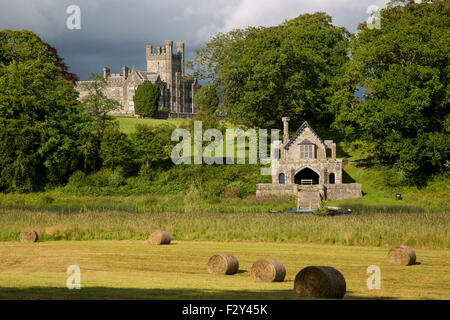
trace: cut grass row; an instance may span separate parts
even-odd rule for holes
[[[119,211],[64,213],[42,211],[2,210],[0,212],[0,241],[13,241],[18,239],[20,231],[25,228],[32,228],[38,231],[40,240],[146,240],[151,230],[160,229],[168,231],[175,240],[203,240],[226,241],[244,240],[274,242],[301,242],[328,243],[348,245],[364,245],[377,246],[402,244],[417,247],[450,248],[450,216],[445,213],[365,213],[337,216],[319,216],[310,214],[266,213],[210,213],[200,212],[180,213],[172,212],[134,213]]]

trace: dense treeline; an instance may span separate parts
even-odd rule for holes
[[[0,31],[0,190],[5,191],[23,190],[29,191],[47,184],[58,184],[66,180],[73,171],[83,167],[83,157],[88,151],[84,141],[82,128],[86,120],[79,111],[76,92],[73,86],[74,77],[69,74],[65,65],[57,55],[55,50],[43,42],[34,33],[27,31],[6,31]]]
[[[358,35],[351,43],[352,59],[348,61],[340,78],[340,89],[335,92],[332,101],[336,116],[334,127],[343,132],[348,139],[360,139],[365,143],[364,147],[372,159],[383,164],[394,166],[409,180],[416,183],[424,183],[432,173],[449,169],[450,139],[450,95],[449,81],[450,25],[450,1],[435,0],[417,4],[412,1],[394,1],[381,11],[381,29],[369,29],[365,23],[359,25]],[[359,88],[364,88],[363,100],[356,99],[354,93]]]
[[[450,138],[449,73],[448,60],[450,49],[450,2],[446,0],[431,0],[417,4],[410,0],[393,0],[381,12],[381,28],[369,28],[365,22],[359,25],[357,35],[352,35],[344,29],[333,26],[330,17],[323,13],[307,14],[272,28],[249,28],[216,35],[204,47],[197,50],[192,66],[199,77],[210,78],[218,90],[221,102],[218,112],[232,123],[255,127],[272,128],[281,125],[280,116],[289,116],[292,123],[298,124],[306,120],[315,126],[325,128],[330,125],[344,134],[345,139],[358,142],[368,157],[366,161],[396,167],[406,181],[423,184],[432,173],[449,170]],[[358,92],[363,92],[362,100]]]
[[[105,95],[106,80],[97,74],[91,74],[92,82],[86,84],[89,94],[79,102],[78,94],[74,88],[74,81],[78,78],[70,72],[54,48],[44,42],[32,32],[3,30],[0,34],[0,191],[6,192],[17,191],[30,191],[65,184],[76,171],[75,177],[96,172],[102,168],[114,170],[119,169],[124,176],[139,173],[142,163],[149,167],[155,162],[168,160],[171,147],[170,134],[174,127],[166,126],[151,128],[144,126],[137,128],[137,132],[129,137],[119,131],[117,122],[108,113],[118,107],[118,103]]]
[[[344,138],[358,143],[368,156],[367,162],[379,163],[398,169],[409,182],[422,183],[435,173],[447,171],[449,166],[449,70],[448,63],[450,35],[449,0],[435,0],[416,4],[412,1],[392,1],[381,12],[381,29],[369,29],[364,22],[359,26],[357,35],[353,35],[344,28],[336,27],[325,13],[306,14],[272,28],[249,28],[216,35],[198,51],[191,65],[197,75],[212,80],[196,95],[197,119],[204,122],[204,128],[223,128],[224,120],[236,126],[271,129],[280,126],[280,116],[290,116],[292,123],[298,124],[305,120],[319,128],[333,127],[341,132]],[[221,173],[233,175],[236,187],[230,179],[225,184],[208,169],[174,168],[169,156],[174,143],[170,139],[174,126],[138,126],[135,133],[128,135],[120,132],[117,122],[107,114],[119,105],[105,95],[106,81],[96,73],[91,76],[94,81],[87,84],[89,94],[79,102],[74,83],[76,79],[54,49],[31,32],[3,30],[0,36],[0,192],[30,191],[67,184],[81,188],[97,185],[116,187],[124,185],[127,178],[131,188],[148,191],[142,181],[166,181],[165,176],[175,175],[176,185],[170,184],[171,191],[188,183],[215,186],[202,188],[213,194],[252,192],[249,188],[262,179],[258,177],[258,168],[223,168]],[[181,177],[182,172],[200,174],[198,179]],[[157,101],[157,94],[149,108],[154,111]],[[363,98],[356,96],[357,90],[363,92]],[[240,178],[245,171],[252,173]]]
[[[350,34],[345,28],[336,27],[331,24],[331,17],[323,13],[302,15],[279,26],[268,28],[261,27],[257,28],[251,27],[244,30],[236,30],[226,33],[220,33],[213,37],[204,47],[197,50],[192,66],[197,76],[212,79],[212,83],[219,89],[221,101],[220,113],[232,122],[252,127],[271,128],[279,125],[281,115],[291,117],[292,122],[298,123],[307,119],[313,124],[322,123],[326,125],[331,124],[334,115],[330,112],[330,99],[333,94],[335,84],[343,66],[349,59],[347,52]]]

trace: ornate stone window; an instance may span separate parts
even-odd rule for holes
[[[304,140],[299,144],[300,154],[300,159],[315,159],[316,157],[316,148],[315,144],[308,140]]]
[[[285,175],[284,173],[280,173],[279,176],[279,184],[284,185],[285,183]]]

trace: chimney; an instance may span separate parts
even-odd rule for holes
[[[129,68],[126,66],[125,65],[122,69],[122,75],[124,80],[126,80],[128,78],[128,74]]]
[[[282,118],[283,124],[283,145],[286,145],[288,143],[289,139],[289,124],[290,118],[288,117],[284,117]]]
[[[110,77],[110,68],[106,67],[104,67],[103,70],[103,75],[105,79],[109,77]]]

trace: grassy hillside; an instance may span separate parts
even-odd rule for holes
[[[362,211],[415,212],[430,211],[448,212],[450,207],[450,186],[448,176],[437,176],[427,181],[421,186],[412,186],[404,180],[401,173],[393,169],[378,165],[368,165],[367,159],[368,155],[363,153],[357,143],[347,144],[338,133],[325,129],[316,128],[319,134],[323,139],[333,139],[337,144],[337,157],[347,159],[349,164],[344,167],[343,178],[344,183],[358,182],[362,184],[364,198],[352,200],[328,202],[328,205],[339,205],[348,206]],[[270,177],[258,175],[259,167],[255,165],[236,166],[195,166],[175,167],[163,173],[158,173],[145,189],[130,191],[130,187],[123,187],[122,190],[128,190],[129,195],[141,192],[164,195],[195,189],[216,188],[219,180],[225,181],[224,189],[240,188],[239,197],[247,197],[255,193],[257,183],[270,183]],[[123,132],[131,132],[134,125],[138,123],[158,124],[163,123],[170,123],[181,126],[183,120],[176,119],[164,120],[125,118],[118,118]],[[398,193],[402,194],[403,200],[397,201],[395,195]],[[226,191],[218,195],[223,199]],[[296,124],[291,124],[293,131]],[[274,205],[273,210],[278,208]]]
[[[130,133],[135,131],[135,125],[138,124],[157,125],[159,124],[170,123],[176,126],[178,126],[183,123],[186,119],[158,119],[146,118],[140,119],[133,117],[116,117],[114,118],[118,120],[120,126],[120,130],[125,133]]]
[[[132,212],[267,212],[271,210],[296,209],[296,200],[284,198],[255,199],[256,184],[261,183],[270,183],[272,177],[260,175],[260,165],[247,165],[190,165],[176,166],[166,169],[158,169],[144,175],[135,177],[124,177],[118,172],[102,171],[83,182],[38,193],[24,194],[0,194],[0,207],[26,210],[31,209],[66,212],[122,210]],[[337,157],[349,159],[348,164],[344,169],[343,176],[344,182],[356,182],[362,184],[363,195],[362,199],[328,202],[327,205],[340,205],[350,208],[357,212],[450,212],[450,187],[447,176],[437,176],[422,186],[410,186],[402,179],[401,174],[393,169],[380,166],[359,166],[361,161],[365,165],[367,156],[363,154],[357,144],[347,144],[334,132],[317,130],[324,139],[333,139],[337,144]],[[129,126],[139,123],[175,123],[182,124],[182,120],[166,120],[119,118],[122,127],[125,123]],[[398,201],[395,197],[396,193],[402,193],[403,200]]]

